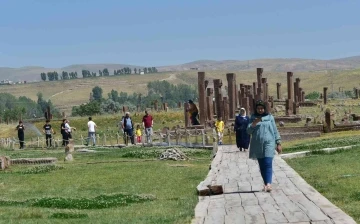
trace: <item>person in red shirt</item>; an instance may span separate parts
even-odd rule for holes
[[[152,143],[152,139],[151,139],[153,123],[153,119],[151,115],[149,115],[147,111],[145,111],[145,115],[143,117],[142,121],[144,129],[145,129],[146,141],[148,144],[151,143]]]

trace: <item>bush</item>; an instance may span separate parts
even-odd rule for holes
[[[49,217],[49,218],[66,219],[85,218],[88,218],[88,215],[87,214],[75,213],[55,213],[50,216]]]
[[[64,169],[65,168],[61,166],[51,165],[44,165],[42,166],[36,166],[31,168],[24,171],[21,171],[22,174],[37,174],[50,172],[52,171]]]
[[[320,93],[316,91],[314,91],[310,93],[306,95],[305,94],[305,99],[314,100],[321,98],[320,97]]]
[[[55,197],[51,198],[47,197],[28,201],[32,206],[39,207],[53,208],[68,209],[99,209],[108,208],[112,207],[125,206],[132,203],[138,203],[156,199],[154,196],[145,196],[125,194],[115,194],[113,195],[101,195],[94,198],[69,198]]]

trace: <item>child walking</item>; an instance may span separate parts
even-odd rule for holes
[[[222,117],[218,117],[217,121],[215,123],[216,130],[218,135],[218,142],[219,140],[218,144],[221,145],[222,145],[223,136],[224,128],[224,122],[222,121]]]
[[[137,125],[136,129],[136,133],[135,131],[136,135],[138,144],[139,143],[141,143],[141,139],[142,133],[140,126],[141,125]]]

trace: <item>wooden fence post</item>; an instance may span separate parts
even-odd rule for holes
[[[176,145],[179,145],[179,130],[177,129],[175,129],[175,135],[176,141]]]
[[[230,128],[228,128],[229,142],[231,145],[232,143],[232,139],[231,132]]]
[[[206,144],[205,141],[206,141],[205,130],[203,129],[201,130],[202,138],[202,145],[204,148]]]
[[[145,138],[147,138],[145,130],[143,132],[142,130],[141,143],[144,148],[145,144]]]
[[[189,138],[187,129],[185,129],[185,145],[187,148],[188,144]]]
[[[195,144],[198,144],[198,138],[197,129],[195,129]]]
[[[14,150],[15,148],[15,140],[14,138],[11,142],[11,149]]]
[[[218,144],[217,137],[217,133],[215,129],[214,127],[213,132],[213,159],[216,154],[218,150]]]
[[[167,130],[166,135],[168,147],[169,146],[171,145],[170,138],[170,130]]]

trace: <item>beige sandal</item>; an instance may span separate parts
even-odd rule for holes
[[[273,186],[269,185],[267,186],[266,187],[266,192],[271,192],[272,191],[272,187]]]

